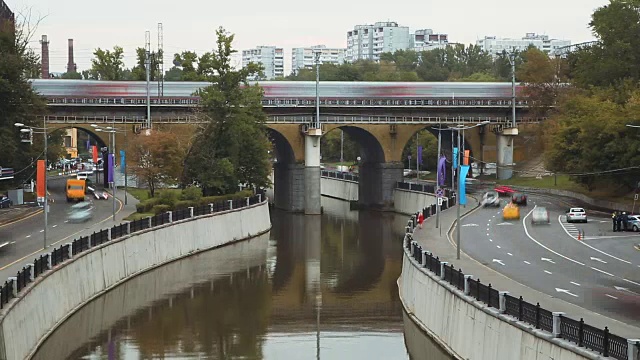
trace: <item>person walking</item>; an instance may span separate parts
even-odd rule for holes
[[[617,213],[615,210],[612,214],[613,230],[613,232],[617,232]]]
[[[423,211],[420,211],[418,215],[418,220],[419,228],[422,228],[423,225],[422,225],[424,221],[424,216]]]

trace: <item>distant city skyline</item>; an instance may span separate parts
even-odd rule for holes
[[[573,44],[595,39],[588,26],[592,12],[597,8],[606,4],[609,0],[567,0],[563,1],[539,0],[534,7],[529,2],[509,0],[486,0],[482,2],[470,2],[466,0],[450,0],[444,3],[423,3],[418,10],[414,2],[404,1],[395,2],[393,7],[363,7],[354,3],[346,3],[336,0],[327,0],[320,6],[313,9],[313,16],[309,15],[309,7],[303,7],[291,0],[276,0],[267,8],[256,5],[254,11],[247,11],[246,3],[215,4],[201,0],[192,0],[187,7],[176,6],[174,2],[158,0],[152,8],[136,2],[113,0],[103,7],[88,7],[84,0],[48,0],[44,3],[36,0],[4,0],[20,20],[23,13],[30,11],[32,20],[42,19],[31,40],[31,46],[39,53],[41,35],[48,35],[50,43],[50,69],[52,73],[65,73],[67,62],[67,39],[75,39],[75,60],[79,71],[90,68],[93,51],[98,47],[110,49],[117,45],[124,47],[126,68],[135,65],[135,47],[144,47],[145,31],[150,29],[152,50],[157,47],[157,24],[162,21],[164,29],[165,70],[170,68],[174,52],[192,50],[202,54],[215,46],[215,29],[219,26],[236,35],[233,46],[238,52],[234,58],[234,65],[241,67],[241,51],[263,45],[285,48],[285,76],[291,72],[291,49],[321,44],[333,48],[344,48],[347,44],[347,32],[356,25],[371,24],[380,21],[394,21],[413,30],[428,28],[437,33],[448,34],[451,43],[475,44],[476,40],[489,36],[505,38],[520,38],[531,32],[548,35],[552,38],[570,40]]]

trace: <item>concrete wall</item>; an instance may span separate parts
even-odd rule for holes
[[[424,208],[431,206],[437,202],[435,195],[400,189],[394,189],[394,203],[395,211],[402,214],[411,215]]]
[[[359,192],[359,186],[358,182],[322,177],[321,180],[321,192],[323,196],[349,201],[357,201]]]
[[[505,359],[536,360],[546,359],[565,360],[579,360],[600,358],[576,346],[569,350],[572,345],[553,338],[551,334],[536,330],[519,323],[512,319],[462,294],[447,283],[441,280],[421,267],[404,251],[402,274],[398,282],[401,300],[412,319],[422,325],[429,335],[458,359],[474,360]]]
[[[0,355],[4,360],[23,359],[32,355],[39,344],[58,326],[69,316],[92,299],[124,282],[130,278],[161,265],[195,253],[259,235],[271,228],[268,205],[264,202],[247,208],[194,218],[157,228],[129,237],[122,238],[93,249],[58,266],[37,279],[4,309],[0,323],[4,353]]]

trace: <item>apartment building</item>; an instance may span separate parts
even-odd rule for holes
[[[448,38],[448,34],[438,34],[434,33],[432,29],[420,29],[410,34],[410,49],[420,52],[421,51],[427,51],[436,49],[441,48],[445,48],[449,43]]]
[[[394,52],[398,50],[405,50],[410,48],[410,38],[409,27],[404,26],[400,26],[395,22],[377,22],[372,25],[357,25],[351,30],[347,32],[347,47],[345,57],[346,61],[351,62],[362,60],[367,60],[378,61],[381,53],[390,52]]]
[[[334,64],[338,65],[345,62],[346,48],[328,48],[324,45],[315,45],[317,46],[294,48],[292,50],[292,73],[297,73],[298,70],[303,69],[311,69],[315,64],[315,52],[319,53],[319,60],[321,64]]]
[[[246,67],[250,62],[262,64],[264,71],[265,78],[268,80],[284,76],[284,50],[275,46],[258,46],[258,47],[242,51],[242,66]]]
[[[509,52],[514,51],[525,51],[531,45],[548,54],[552,55],[560,48],[571,45],[571,40],[566,40],[552,39],[547,35],[539,35],[535,33],[528,33],[520,39],[500,38],[493,36],[486,36],[482,39],[477,40],[476,44],[486,51],[495,56],[505,51]]]

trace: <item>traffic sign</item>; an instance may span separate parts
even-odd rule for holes
[[[439,187],[436,191],[436,194],[438,198],[442,198],[444,195],[444,189],[440,188]]]
[[[443,202],[443,198],[442,197],[438,197],[437,200],[438,206],[442,206]]]

